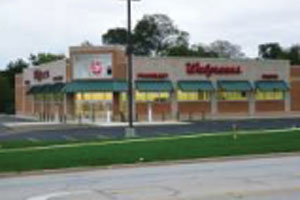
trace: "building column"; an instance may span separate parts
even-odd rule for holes
[[[171,100],[171,118],[177,120],[178,109],[178,105],[177,96],[176,90],[172,91],[170,95],[172,96],[170,96]]]
[[[251,91],[247,94],[249,94],[249,114],[250,116],[254,116],[255,114],[255,102],[256,104],[255,100],[256,102],[255,97],[255,91]]]
[[[290,91],[286,91],[285,94],[285,112],[290,112],[291,110],[291,98]]]
[[[218,112],[218,102],[217,95],[217,91],[213,91],[212,93],[211,91],[211,113],[212,115],[216,115]]]

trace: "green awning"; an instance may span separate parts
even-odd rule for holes
[[[63,88],[65,87],[65,83],[57,83],[53,84],[48,84],[32,86],[28,92],[26,93],[30,95],[31,94],[42,94],[55,93],[59,93],[63,92]]]
[[[105,91],[108,92],[112,92],[116,91],[119,92],[123,91],[127,91],[127,82],[125,81],[105,80],[93,80],[91,81],[76,81],[69,83],[67,83],[64,89],[65,92],[68,93],[88,92],[101,92]]]
[[[252,89],[251,83],[248,81],[227,81],[223,80],[225,81],[219,81],[217,82],[218,86],[218,87],[220,90],[231,91],[251,91]]]
[[[53,84],[51,87],[51,93],[62,93],[65,86],[65,83],[55,83],[57,84]]]
[[[289,90],[289,88],[288,84],[284,81],[277,80],[277,81],[275,80],[273,81],[258,81],[255,83],[256,89],[263,91],[272,91],[276,90],[283,91]]]
[[[38,94],[42,87],[41,85],[35,85],[37,86],[32,86],[27,93],[27,95],[31,95]]]
[[[51,93],[51,91],[52,85],[50,84],[46,84],[42,85],[38,93],[44,93],[42,94]]]
[[[183,91],[212,91],[215,89],[210,81],[179,81],[178,84],[178,88]]]
[[[135,82],[136,86],[136,89],[143,92],[164,92],[168,91],[168,92],[173,90],[173,87],[171,82],[169,81],[156,81],[152,80],[154,81],[137,81]]]

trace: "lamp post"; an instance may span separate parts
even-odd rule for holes
[[[134,103],[133,96],[133,72],[132,59],[133,47],[132,40],[131,21],[131,1],[141,1],[139,0],[127,0],[127,30],[127,48],[126,53],[127,51],[128,65],[128,123],[129,121],[128,127],[125,132],[125,136],[128,137],[133,137],[135,136],[135,132],[133,124],[133,107]]]

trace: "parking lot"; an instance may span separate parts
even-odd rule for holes
[[[0,118],[0,141],[15,140],[29,140],[33,141],[54,140],[80,140],[103,139],[120,139],[124,137],[124,127],[100,127],[88,125],[68,125],[64,124],[58,125],[52,125],[40,127],[12,128],[6,128],[3,123],[12,122],[27,122],[32,120],[16,118],[12,116],[6,116],[2,115]],[[228,120],[203,121],[193,122],[187,124],[157,125],[145,126],[147,125],[136,127],[136,133],[138,137],[172,136],[179,135],[201,133],[215,133],[229,131],[235,127],[240,130],[271,129],[281,129],[295,127],[300,127],[300,118],[289,118],[284,119],[274,119]]]

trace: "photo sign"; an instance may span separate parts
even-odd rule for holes
[[[103,79],[112,78],[112,54],[82,54],[78,55],[74,55],[73,58],[73,78],[76,79]]]

